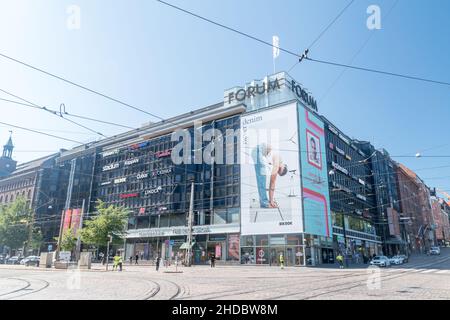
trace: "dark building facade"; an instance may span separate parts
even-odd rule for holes
[[[327,119],[323,117],[326,122],[326,156],[329,173],[330,193],[330,203],[334,222],[333,231],[335,239],[336,250],[344,254],[352,261],[363,261],[363,256],[368,257],[378,253],[382,239],[377,235],[374,222],[377,214],[374,184],[370,166],[366,160],[369,156],[357,146],[359,142],[351,139],[343,133]]]
[[[194,164],[194,133],[193,118],[197,121],[204,121],[201,126],[201,131],[216,130],[225,135],[226,130],[235,130],[239,128],[239,115],[221,117],[220,112],[221,105],[216,105],[217,115],[211,115],[211,107],[169,121],[183,123],[183,131],[192,139],[187,149],[192,163],[173,164],[171,153],[178,141],[171,141],[171,134],[164,134],[164,129],[159,133],[156,125],[150,130],[155,132],[147,135],[143,127],[140,137],[127,139],[122,142],[106,147],[97,155],[94,176],[93,199],[100,199],[109,204],[124,206],[131,212],[128,224],[128,237],[124,254],[128,256],[140,255],[144,260],[153,260],[159,253],[167,259],[177,252],[186,240],[185,229],[187,223],[192,183],[194,187],[194,214],[193,218],[194,234],[194,263],[205,263],[210,252],[221,251],[220,260],[238,261],[238,255],[228,255],[229,242],[234,240],[239,230],[239,209],[240,203],[239,182],[239,168],[236,149],[224,153],[223,158],[233,158],[235,164],[209,164],[202,162]],[[202,142],[199,146],[203,150],[208,143]],[[188,116],[193,119],[184,122]],[[234,144],[237,149],[237,139]]]
[[[376,199],[376,209],[377,213],[375,217],[375,221],[378,233],[383,239],[383,253],[390,256],[395,255],[400,253],[407,254],[407,244],[405,236],[405,228],[402,211],[400,205],[400,199],[398,191],[397,170],[397,163],[392,160],[388,152],[385,149],[377,150],[369,143],[361,143],[361,148],[366,151],[369,156],[367,162],[369,163],[373,177],[374,185],[374,191]]]

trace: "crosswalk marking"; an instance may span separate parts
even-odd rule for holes
[[[414,269],[398,268],[394,268],[396,269],[392,269],[388,270],[388,272],[395,273],[416,273],[427,274],[431,273],[440,274],[450,274],[450,270],[432,269],[428,269],[422,268]]]
[[[426,270],[419,273],[432,273],[438,271],[437,269],[428,269],[430,270]]]
[[[450,270],[441,270],[437,272],[437,274],[441,274],[450,273]]]

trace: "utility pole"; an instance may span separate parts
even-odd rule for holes
[[[62,238],[63,230],[63,225],[65,218],[66,212],[69,210],[72,196],[72,192],[74,179],[76,164],[76,159],[72,159],[71,162],[71,167],[69,177],[69,181],[67,189],[66,199],[61,222],[60,227],[60,231],[58,241],[57,249],[55,253],[55,258],[57,259],[59,258],[60,246]]]
[[[112,236],[108,236],[107,248],[106,257],[106,271],[108,271],[109,257],[109,250],[110,244],[112,241]]]
[[[76,259],[77,261],[80,259],[81,249],[81,237],[79,233],[79,232],[82,228],[83,224],[83,220],[85,207],[85,199],[83,199],[82,204],[81,214],[80,221],[77,231],[78,232],[76,248]]]
[[[192,228],[192,224],[194,201],[194,182],[192,182],[191,185],[190,205],[189,207],[188,220],[187,224],[188,226],[187,239],[188,249],[187,247],[186,264],[187,266],[191,266],[192,260],[191,262],[192,242],[192,235],[193,231]]]
[[[348,254],[347,256],[348,248],[347,239],[346,228],[345,213],[342,213],[343,219],[343,230],[344,242],[345,250],[344,254],[345,260],[345,266],[348,267]]]

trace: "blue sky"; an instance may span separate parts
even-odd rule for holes
[[[273,71],[271,48],[188,16],[151,0],[118,1],[5,0],[0,3],[0,52],[22,60],[139,107],[165,118],[222,101],[224,89],[262,78]],[[413,155],[420,151],[429,156],[450,155],[449,147],[450,87],[441,86],[349,70],[331,87],[343,69],[304,61],[289,73],[309,89],[318,101],[319,111],[351,137],[372,141],[377,148],[386,148],[392,156]],[[314,58],[349,63],[356,52],[360,51],[352,64],[449,82],[450,22],[447,16],[450,11],[450,2],[445,0],[422,1],[418,0],[400,0],[392,10],[394,0],[357,0],[314,46],[309,55]],[[303,51],[348,2],[339,0],[301,1],[238,1],[170,0],[170,2],[270,42],[273,35],[279,35],[281,47],[298,52]],[[35,103],[58,109],[63,102],[69,112],[107,120],[136,127],[156,119],[83,91],[4,59],[0,57],[0,87]],[[86,142],[99,137],[42,111],[0,102],[1,121],[36,129]],[[71,143],[14,129],[15,157],[20,163],[44,155],[44,151],[72,147]],[[431,186],[450,189],[450,158],[394,158],[416,171]],[[367,8],[371,3],[381,7],[382,29],[370,31],[366,28]],[[69,30],[66,24],[68,17],[66,10],[69,5],[78,5],[81,10],[81,29]],[[107,135],[118,133],[124,129],[85,121],[79,121]],[[277,62],[277,71],[287,70],[296,62],[295,58],[282,52]],[[7,140],[9,128],[0,125],[0,143]],[[445,168],[429,169],[440,166],[449,166]],[[369,37],[367,45],[359,51]]]

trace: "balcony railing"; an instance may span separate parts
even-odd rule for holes
[[[359,238],[364,240],[368,240],[381,242],[381,238],[382,237],[367,233],[351,230],[346,230],[346,236],[348,237],[352,237]],[[335,234],[344,235],[342,227],[333,226],[333,233]]]

